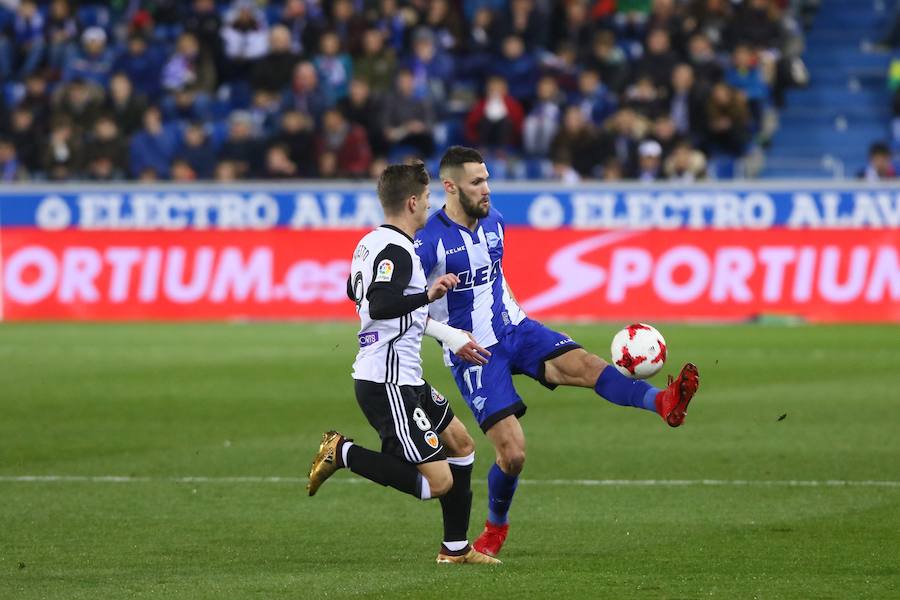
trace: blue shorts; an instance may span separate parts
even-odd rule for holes
[[[520,417],[525,414],[527,408],[513,386],[512,374],[525,374],[552,390],[557,386],[549,383],[544,378],[545,362],[567,352],[582,347],[566,335],[552,330],[537,321],[527,318],[517,325],[509,327],[505,336],[496,344],[488,348],[491,353],[488,363],[482,366],[474,365],[462,361],[453,356],[451,369],[457,385],[470,409],[485,432],[502,419],[510,415]]]

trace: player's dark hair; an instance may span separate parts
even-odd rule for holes
[[[447,169],[452,169],[459,168],[466,163],[474,163],[479,164],[484,162],[483,156],[476,150],[468,147],[460,146],[452,146],[446,151],[441,160],[439,167],[439,172],[443,175]]]
[[[378,181],[377,188],[380,201],[386,215],[395,215],[401,213],[409,196],[422,196],[430,180],[424,164],[420,161],[416,161],[410,164],[393,164],[385,168]]]

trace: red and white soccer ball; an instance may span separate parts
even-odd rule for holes
[[[611,347],[611,355],[614,366],[622,373],[627,376],[638,379],[646,379],[658,373],[665,364],[667,349],[665,340],[660,332],[652,326],[642,323],[636,323],[628,326],[617,333],[613,339]]]

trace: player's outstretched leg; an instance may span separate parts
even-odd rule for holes
[[[388,486],[426,501],[432,497],[429,484],[415,466],[390,455],[372,451],[355,444],[337,431],[330,431],[323,434],[322,442],[311,466],[307,488],[310,496],[315,495],[321,485],[340,468],[348,468],[355,473],[384,486]]]
[[[630,406],[656,412],[672,427],[679,427],[683,422],[688,404],[699,387],[699,374],[696,366],[688,362],[677,377],[663,391],[642,380],[633,379],[623,374],[599,357],[579,348],[545,362],[545,377],[548,382],[555,385],[569,385],[585,387],[592,387],[597,394],[612,403],[622,406]]]

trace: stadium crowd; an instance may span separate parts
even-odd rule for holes
[[[430,164],[451,143],[466,143],[489,155],[493,176],[500,178],[691,180],[732,175],[736,160],[766,143],[776,127],[773,115],[791,85],[803,84],[802,37],[790,0],[418,0],[152,1],[0,0],[0,181],[215,180],[313,178],[366,178],[378,174],[388,162],[419,155]]]

